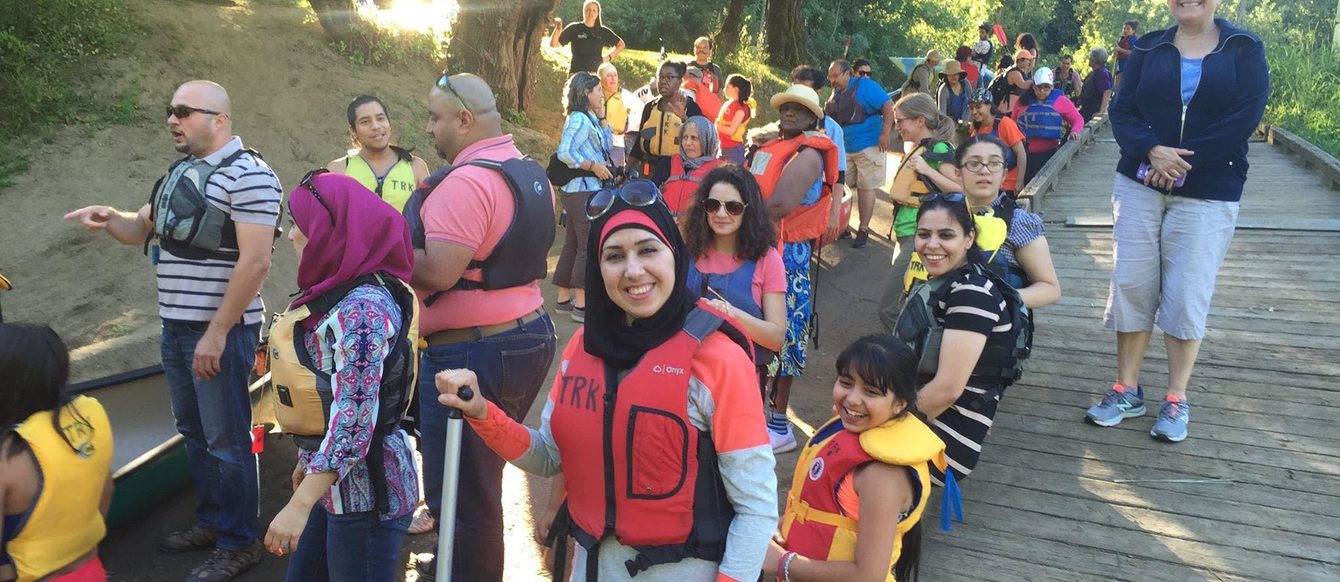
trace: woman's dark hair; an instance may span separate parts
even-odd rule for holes
[[[956,201],[950,201],[945,195],[925,197],[917,213],[918,222],[923,215],[930,211],[943,209],[948,211],[951,216],[960,226],[964,234],[975,234],[975,222],[968,209],[966,200],[960,198]],[[967,262],[983,263],[983,256],[978,246],[974,244],[966,254]]]
[[[1033,53],[1035,59],[1038,55],[1038,45],[1034,36],[1030,33],[1025,32],[1019,34],[1016,38],[1015,45],[1016,49],[1026,49]]]
[[[814,67],[807,65],[800,65],[790,70],[790,77],[796,81],[809,83],[816,92],[824,87],[827,81],[826,75]]]
[[[957,149],[955,153],[955,166],[959,168],[963,168],[963,163],[969,149],[973,146],[979,144],[986,143],[994,145],[1000,149],[1002,157],[1007,157],[1011,149],[1004,142],[994,135],[988,134],[979,134],[971,137],[964,141]]]
[[[754,176],[742,166],[726,163],[712,170],[706,175],[693,195],[691,204],[685,216],[684,241],[690,257],[701,257],[714,245],[715,235],[708,223],[707,215],[702,206],[713,186],[719,183],[728,183],[737,190],[746,206],[737,236],[735,258],[747,261],[759,261],[777,244],[777,231],[767,216],[760,188]]]
[[[909,414],[922,418],[915,405],[918,391],[917,378],[918,355],[911,347],[889,334],[874,334],[859,338],[839,354],[836,363],[836,374],[857,377],[865,384],[876,388],[883,394],[892,394],[907,405],[895,419]],[[921,524],[919,522],[902,536],[902,551],[894,567],[895,579],[904,582],[917,580],[921,547]]]
[[[965,45],[961,45],[956,49],[955,60],[965,62],[972,59],[973,55],[973,52],[971,48]]]
[[[681,78],[687,73],[687,63],[673,60],[665,60],[657,67],[657,72],[667,67],[674,71]]]
[[[377,97],[369,95],[360,95],[350,102],[347,108],[347,120],[351,129],[355,127],[356,117],[356,110],[363,105],[370,103],[376,103],[381,107],[388,120],[391,118],[389,109],[382,100]]]
[[[743,104],[748,102],[752,95],[752,82],[747,78],[739,74],[730,74],[726,80],[726,84],[737,88],[738,92],[738,101]]]
[[[0,324],[0,375],[6,388],[0,391],[0,437],[6,436],[15,426],[38,412],[51,411],[53,428],[72,449],[76,449],[60,426],[59,409],[70,401],[62,393],[69,377],[69,351],[61,339],[49,326],[29,324]],[[13,454],[21,450],[11,447],[8,453]]]
[[[1008,68],[1014,64],[1014,60],[1012,56],[1007,54],[1002,56],[999,60],[997,69],[1003,71]]]
[[[563,103],[566,113],[589,113],[591,104],[585,95],[600,84],[600,78],[591,73],[580,70],[570,78],[563,99]]]

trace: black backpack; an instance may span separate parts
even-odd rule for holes
[[[477,166],[500,172],[513,195],[515,211],[507,230],[487,259],[471,260],[466,269],[482,269],[483,282],[460,278],[452,290],[490,290],[521,286],[547,277],[547,253],[555,238],[556,231],[553,193],[545,170],[530,157],[501,160],[474,160],[461,165],[444,167],[431,174],[415,191],[406,203],[403,214],[410,227],[414,249],[423,249],[426,245],[422,208],[428,197],[440,182],[456,169],[467,166]],[[436,292],[424,300],[430,307],[444,292]]]
[[[998,108],[1001,103],[1006,101],[1011,93],[1011,88],[1008,80],[1008,76],[1010,72],[1017,70],[1017,67],[1011,66],[1005,70],[999,75],[995,77],[987,88],[991,95],[992,103],[993,108]]]

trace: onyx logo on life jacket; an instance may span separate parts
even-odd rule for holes
[[[653,373],[660,374],[683,375],[688,372],[683,368],[667,365],[655,364],[652,369]]]

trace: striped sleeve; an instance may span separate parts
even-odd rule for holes
[[[1004,296],[992,281],[984,276],[969,272],[962,272],[950,285],[949,292],[938,302],[936,316],[942,319],[944,328],[969,331],[987,335],[1010,331],[1010,319],[1004,316],[1006,307]]]
[[[250,154],[243,154],[231,165],[216,171],[210,178],[207,187],[207,195],[214,200],[225,200],[230,209],[234,222],[275,226],[279,218],[283,192],[278,178],[266,163],[258,157]]]

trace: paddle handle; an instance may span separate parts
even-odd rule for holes
[[[461,410],[453,407],[448,410],[444,456],[438,544],[436,556],[436,581],[450,582],[452,567],[456,513],[458,493],[459,462],[461,449],[463,416]],[[475,392],[469,387],[463,387],[458,394],[463,401],[471,401]]]

